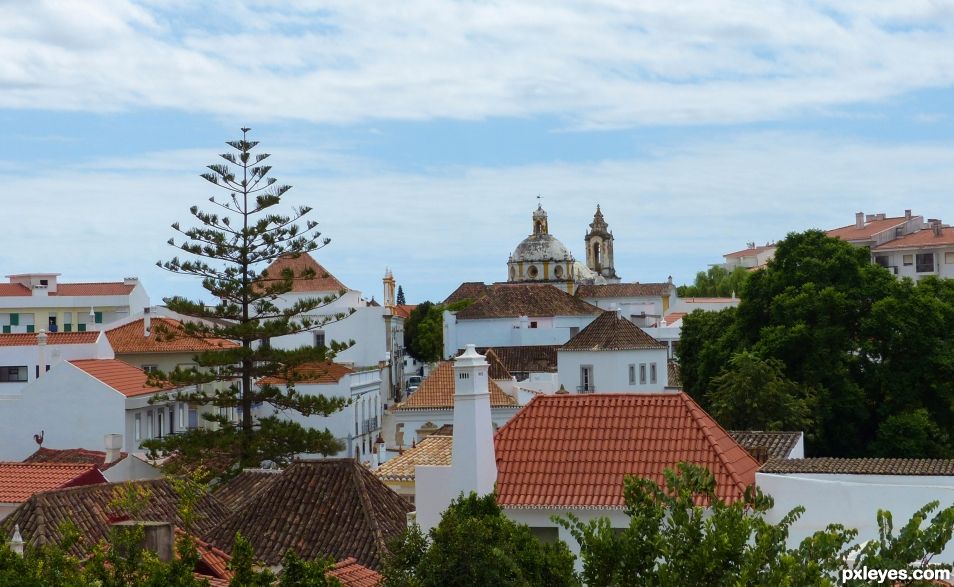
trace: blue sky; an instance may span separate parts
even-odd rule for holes
[[[211,194],[198,175],[242,126],[251,126],[281,180],[293,185],[286,202],[310,205],[331,245],[317,254],[320,261],[349,286],[380,298],[380,278],[389,266],[411,301],[442,298],[464,280],[502,281],[509,252],[530,230],[530,213],[541,193],[553,233],[581,258],[583,236],[598,202],[616,236],[617,272],[627,281],[690,281],[694,273],[747,243],[781,239],[788,231],[849,224],[857,211],[902,214],[904,209],[954,222],[954,2],[687,2],[442,2],[415,0],[387,5],[347,2],[104,1],[11,3],[0,26],[0,175],[7,190],[5,245],[0,251],[4,272],[58,271],[66,281],[141,276],[154,301],[171,294],[202,295],[197,282],[158,271],[153,262],[172,256],[169,225]]]

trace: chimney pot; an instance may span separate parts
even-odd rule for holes
[[[862,212],[857,212],[856,215],[856,228],[860,229],[864,227],[865,219],[865,214]]]
[[[912,210],[910,209],[906,209],[905,212],[905,219],[911,219],[912,217]]]
[[[123,440],[123,434],[106,434],[104,437],[105,455],[104,464],[110,464],[120,459]]]

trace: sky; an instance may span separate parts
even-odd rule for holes
[[[63,281],[114,280],[138,275],[155,303],[172,294],[208,300],[195,278],[166,273],[154,263],[174,257],[172,222],[188,225],[190,205],[206,203],[215,190],[199,176],[247,126],[281,182],[293,185],[282,206],[308,206],[330,244],[314,256],[350,288],[381,299],[383,273],[389,267],[411,303],[442,299],[463,281],[503,281],[509,252],[531,232],[531,214],[539,200],[549,214],[550,231],[583,260],[583,239],[598,203],[615,237],[616,272],[626,281],[683,283],[748,242],[763,244],[807,228],[832,228],[853,223],[855,212],[913,213],[954,223],[954,1],[656,1],[652,0],[339,2],[226,0],[0,0],[0,181],[4,187],[2,273],[59,272]]]

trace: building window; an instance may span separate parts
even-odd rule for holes
[[[81,322],[78,326],[77,331],[80,332],[85,332],[86,330],[86,324],[82,323]]]
[[[636,384],[636,368],[635,364],[630,364],[628,367],[628,377],[630,386]]]
[[[563,276],[564,270],[563,272],[563,267],[559,265],[557,265],[554,269],[554,274],[556,278],[561,279]]]
[[[639,364],[639,381],[641,385],[646,384],[647,380],[646,364]]]
[[[536,321],[531,321],[529,324],[529,328],[536,329],[538,326],[538,322]]]
[[[19,314],[17,313],[11,313],[10,316],[10,325],[15,326],[19,325]]]
[[[580,329],[579,327],[571,327],[569,328],[570,336],[571,338],[575,336],[579,333]]]
[[[0,382],[24,382],[28,381],[28,370],[27,366],[2,366],[0,369]]]
[[[657,382],[657,367],[656,363],[652,363],[651,365],[650,363],[650,383],[652,384],[656,384]]]
[[[889,256],[879,255],[875,257],[875,263],[880,266],[885,268],[889,267]]]
[[[916,254],[916,272],[923,273],[934,272],[935,268],[934,263],[934,254],[931,253]]]
[[[905,254],[902,258],[902,262],[904,266],[909,266],[913,265],[914,261],[914,256],[910,254]]]
[[[186,414],[186,404],[182,403],[178,403],[179,419],[179,429],[181,430],[187,428],[188,422]]]
[[[539,272],[538,268],[534,265],[531,265],[528,270],[528,276],[531,278],[535,278],[537,277]]]
[[[136,412],[134,422],[134,434],[136,442],[141,440],[141,431],[142,433],[141,424],[141,414]]]
[[[153,438],[153,414],[151,410],[146,412],[146,438]]]
[[[463,372],[462,372],[458,374],[458,378],[462,380],[469,379],[469,373]]]
[[[325,347],[326,345],[325,332],[322,330],[318,330],[314,332],[314,347]]]
[[[42,286],[48,286],[48,280],[46,279],[41,279],[40,281],[39,279],[39,284]]]
[[[593,374],[593,367],[590,365],[583,365],[581,368],[580,384],[578,391],[582,393],[588,393],[595,390]]]
[[[146,373],[153,373],[157,371],[158,371],[158,365],[156,364],[145,364],[143,365],[142,366],[142,370]]]
[[[163,434],[164,425],[163,418],[163,412],[161,409],[156,411],[156,429],[158,438],[162,438]]]
[[[72,312],[63,312],[63,332],[71,332],[73,329]]]
[[[945,264],[954,264],[954,252],[946,252],[945,255]]]
[[[94,322],[97,324],[101,324],[103,321],[103,314],[101,311],[98,311],[94,312]]]

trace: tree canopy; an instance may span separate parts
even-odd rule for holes
[[[344,406],[344,399],[298,393],[294,388],[295,369],[301,365],[329,360],[345,345],[307,346],[290,350],[277,349],[270,343],[273,339],[319,328],[328,322],[345,318],[346,314],[321,315],[319,310],[338,296],[282,298],[291,291],[295,279],[315,278],[314,270],[267,272],[271,263],[316,251],[331,242],[317,231],[317,221],[305,218],[312,210],[306,206],[293,207],[287,215],[275,210],[290,187],[271,177],[266,153],[255,153],[257,142],[247,139],[248,129],[242,129],[242,139],[227,142],[232,151],[220,155],[226,163],[212,164],[201,177],[228,196],[209,198],[213,213],[190,207],[197,226],[185,229],[177,222],[171,226],[182,237],[168,242],[189,257],[157,263],[170,272],[202,278],[202,285],[216,301],[211,306],[201,301],[175,297],[164,300],[171,310],[195,319],[185,323],[182,333],[161,329],[159,334],[168,338],[183,336],[216,341],[220,348],[197,354],[194,367],[154,374],[152,378],[196,391],[179,392],[174,399],[203,408],[202,417],[214,424],[143,442],[150,450],[176,454],[173,464],[202,464],[215,473],[233,465],[256,466],[265,459],[284,464],[297,453],[335,454],[341,447],[330,431],[308,428],[260,409],[267,405],[277,412],[288,410],[305,415],[328,415]],[[236,408],[241,416],[238,424],[219,410]],[[286,387],[261,383],[267,376],[290,382]]]
[[[455,311],[462,310],[471,304],[474,300],[466,299],[447,305],[434,303],[427,301],[417,305],[405,322],[404,329],[404,344],[407,351],[411,356],[420,361],[429,363],[448,358],[443,356],[443,314],[444,310]]]
[[[810,408],[805,425],[810,453],[827,456],[949,456],[954,450],[948,430],[954,430],[954,339],[948,335],[954,328],[954,282],[928,277],[917,282],[898,280],[884,268],[871,263],[868,251],[815,231],[791,234],[778,244],[774,259],[764,269],[751,274],[742,287],[739,308],[713,313],[694,312],[685,318],[678,350],[683,386],[706,410],[720,410],[713,404],[728,382],[742,382],[745,369],[757,359],[773,366],[775,385],[789,390],[785,394]],[[734,420],[732,426],[755,428],[762,424],[757,417],[750,423]],[[771,421],[785,421],[780,412],[763,416]]]
[[[750,274],[748,269],[741,267],[736,267],[730,271],[719,265],[713,265],[705,272],[701,271],[697,273],[693,284],[679,286],[676,293],[681,297],[728,297],[736,295],[740,292],[745,281]]]

